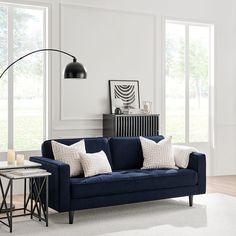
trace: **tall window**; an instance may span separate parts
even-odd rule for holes
[[[213,26],[205,24],[188,23],[179,21],[166,21],[165,44],[165,114],[166,118],[165,120],[166,134],[173,136],[173,141],[179,143],[208,142],[209,140],[209,125],[210,95],[209,91],[211,78],[212,62],[211,64]]]
[[[0,80],[0,151],[5,151],[9,148],[13,148],[19,151],[30,150],[39,150],[41,144],[45,133],[44,110],[45,82],[45,59],[45,55],[38,53],[25,58],[14,65]],[[0,4],[0,74],[7,65],[25,54],[34,50],[44,48],[46,45],[46,8],[41,7],[7,4]]]

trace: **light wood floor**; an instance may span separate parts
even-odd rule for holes
[[[229,195],[234,196],[236,197],[236,175],[232,175],[234,176],[226,176],[208,177],[207,180],[207,193],[221,193]]]

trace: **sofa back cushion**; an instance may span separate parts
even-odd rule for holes
[[[113,170],[119,170],[136,169],[140,169],[143,165],[143,156],[142,149],[139,137],[114,137],[109,139],[109,142],[111,154],[112,158]],[[157,142],[158,142],[164,138],[163,136],[151,136],[149,137],[145,137]]]
[[[106,153],[108,159],[111,166],[112,166],[112,163],[110,150],[108,140],[107,138],[97,137],[95,138],[86,138],[66,139],[56,139],[54,140],[58,142],[67,145],[71,145],[83,139],[85,140],[85,145],[87,154],[88,153],[93,153],[98,152],[102,150]],[[42,156],[47,158],[54,159],[54,157],[51,144],[51,140],[48,140],[44,141],[41,148],[42,152]]]

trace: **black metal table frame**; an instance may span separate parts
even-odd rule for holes
[[[10,196],[10,209],[0,214],[6,214],[6,216],[0,216],[0,222],[9,228],[12,233],[13,223],[13,217],[28,216],[29,214],[32,220],[34,216],[40,220],[38,221],[44,221],[46,224],[46,228],[48,225],[48,175],[29,177],[31,176],[25,176],[21,178],[16,179],[8,177],[4,175],[0,175],[0,189],[2,196],[2,202],[0,206],[0,213],[3,207],[7,208],[7,204],[6,202],[8,194],[9,192]],[[13,209],[13,180],[24,179],[24,206],[21,208],[17,208]],[[1,178],[2,177],[9,179],[6,189],[4,190]],[[45,204],[42,200],[42,192],[45,187]],[[27,189],[27,179],[29,179],[29,191],[28,198],[26,193]],[[21,211],[25,212],[22,214],[13,215],[13,212],[17,211]],[[7,219],[8,224],[2,220]],[[30,209],[27,208],[30,202]],[[36,212],[37,209],[37,214]]]

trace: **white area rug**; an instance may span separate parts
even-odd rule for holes
[[[236,236],[236,198],[221,194],[210,194],[206,195],[194,196],[194,207],[188,207],[188,197],[134,204],[112,207],[79,211],[75,214],[74,225],[68,225],[68,213],[58,214],[50,214],[49,223],[48,229],[43,224],[33,219],[33,221],[26,217],[22,218],[15,218],[13,230],[13,235],[19,235],[62,236],[94,236],[98,235],[111,236],[155,236],[159,235],[168,236],[206,235],[232,236]],[[0,235],[10,235],[7,228],[0,224]]]

